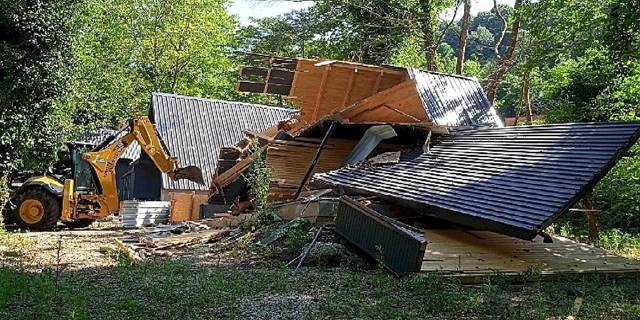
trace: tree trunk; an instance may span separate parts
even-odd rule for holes
[[[459,50],[456,65],[456,74],[462,75],[464,71],[464,65],[466,46],[469,29],[470,20],[470,16],[471,0],[464,0],[464,12],[462,20],[462,25],[459,38]]]
[[[485,90],[489,101],[492,105],[494,103],[497,91],[502,80],[512,62],[512,57],[516,47],[520,26],[520,15],[519,8],[521,7],[523,0],[516,0],[514,7],[514,14],[515,14],[510,35],[511,36],[509,44],[504,56],[497,58],[496,66],[489,78],[489,81]]]
[[[533,119],[532,108],[530,98],[530,83],[529,72],[527,72],[523,75],[522,92],[522,105],[523,109],[527,111],[527,120],[528,124],[532,124]]]
[[[432,21],[432,14],[433,8],[430,0],[420,0],[420,7],[422,11],[422,15],[421,22],[423,34],[423,48],[425,52],[427,64],[427,69],[430,71],[435,71],[437,67],[436,66],[436,55],[435,32],[434,27]]]

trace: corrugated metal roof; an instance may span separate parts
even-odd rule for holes
[[[502,127],[502,122],[488,100],[480,84],[476,79],[461,76],[424,71],[407,67],[409,78],[416,80],[416,86],[426,111],[429,119],[437,125],[452,126],[473,126],[488,125]]]
[[[480,129],[463,131],[441,137],[431,149],[431,154],[404,154],[400,163],[371,169],[359,168],[344,168],[328,173],[315,175],[320,179],[358,193],[378,195],[389,201],[419,209],[425,214],[478,229],[489,230],[526,239],[532,238],[570,208],[607,173],[623,153],[627,151],[640,135],[640,123],[577,123],[567,124]]]
[[[103,128],[97,130],[93,132],[87,132],[78,137],[78,138],[71,141],[68,143],[80,145],[86,145],[93,148],[101,144],[108,139],[112,138],[113,136],[117,135],[117,139],[123,136],[127,133],[124,131],[120,131],[109,129]],[[121,158],[126,159],[135,160],[140,157],[141,150],[140,146],[135,140],[127,149]]]
[[[160,93],[152,93],[152,105],[153,117],[157,130],[171,155],[178,158],[181,166],[195,165],[202,169],[206,185],[200,185],[187,180],[172,181],[165,173],[162,177],[162,188],[167,189],[208,190],[217,163],[220,147],[234,145],[245,136],[242,130],[247,129],[255,131],[262,131],[295,114],[295,110],[245,103],[206,99]]]

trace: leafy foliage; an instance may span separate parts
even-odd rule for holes
[[[0,173],[19,167],[43,170],[53,158],[61,138],[59,124],[56,115],[56,98],[66,90],[64,74],[61,67],[66,60],[69,40],[67,36],[68,25],[66,18],[76,5],[73,0],[54,1],[16,0],[1,0],[0,5],[0,88],[0,128]]]
[[[243,177],[249,187],[249,193],[254,197],[253,204],[254,211],[258,218],[259,222],[264,223],[270,221],[271,206],[268,198],[270,179],[269,169],[266,163],[265,156],[260,149],[254,148],[254,159],[252,164],[247,173],[243,175]]]
[[[9,200],[9,184],[8,173],[3,173],[5,174],[0,175],[0,234],[4,232],[4,210],[8,200]]]
[[[225,10],[226,1],[220,0],[158,1],[136,0],[85,0],[84,7],[73,16],[74,31],[73,62],[71,66],[71,89],[63,102],[69,113],[73,115],[73,123],[82,127],[94,127],[113,126],[132,115],[147,113],[150,92],[166,92],[215,98],[228,98],[233,95],[233,78],[235,67],[228,50],[235,40],[234,30],[236,22]]]

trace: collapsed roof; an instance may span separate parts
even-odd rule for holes
[[[493,231],[525,239],[533,238],[573,205],[604,176],[640,136],[640,123],[584,123],[504,128],[476,79],[407,68],[383,67],[340,61],[279,58],[269,58],[267,67],[245,67],[240,74],[257,76],[259,81],[240,81],[239,90],[246,91],[284,94],[301,108],[300,114],[276,127],[290,135],[287,142],[273,140],[267,148],[267,164],[275,171],[273,184],[278,191],[304,186],[303,174],[309,169],[317,179],[353,194],[373,195],[400,206],[413,208],[424,214],[467,227]],[[391,124],[401,136],[387,141],[368,156],[382,156],[384,164],[368,162],[348,166],[344,160],[352,153],[365,128],[377,124]],[[325,151],[319,139],[332,130],[336,121],[340,123],[327,141]],[[402,125],[414,129],[415,133],[428,131],[426,135],[402,133]],[[298,160],[293,165],[283,160],[292,157]],[[300,143],[314,143],[303,150]],[[383,149],[394,152],[385,158]],[[314,156],[318,163],[308,167]]]
[[[624,153],[637,141],[640,134],[640,123],[576,123],[566,124],[466,130],[440,136],[427,153],[417,152],[404,153],[399,164],[372,167],[344,167],[328,173],[317,174],[316,178],[358,194],[379,196],[390,202],[418,209],[421,213],[477,229],[493,231],[525,239],[531,239],[569,209],[608,172]]]
[[[241,75],[253,81],[239,81],[238,90],[248,92],[276,93],[284,95],[300,108],[300,114],[280,127],[293,134],[326,117],[339,117],[342,122],[361,123],[407,123],[437,126],[503,126],[501,121],[487,99],[477,79],[407,68],[384,67],[341,61],[282,58],[269,58],[266,67],[242,67]]]

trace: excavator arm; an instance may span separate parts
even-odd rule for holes
[[[96,188],[95,194],[80,193],[74,191],[73,180],[65,180],[61,220],[66,221],[81,219],[93,219],[105,217],[119,212],[119,203],[116,180],[116,164],[130,145],[136,141],[151,159],[159,170],[175,180],[180,179],[187,179],[202,184],[204,183],[201,170],[194,166],[179,168],[177,159],[169,155],[158,135],[154,126],[147,117],[138,117],[131,120],[129,124],[129,132],[120,138],[116,138],[106,145],[96,150],[83,154],[83,159],[89,164],[93,171]]]

